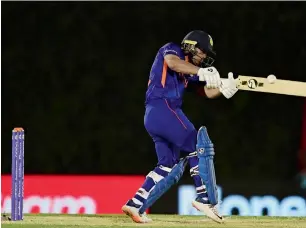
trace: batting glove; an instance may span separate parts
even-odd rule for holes
[[[230,99],[238,90],[237,85],[236,87],[236,82],[233,76],[233,74],[229,73],[228,75],[228,79],[223,79],[221,80],[221,84],[219,89],[222,94],[228,99]]]
[[[219,88],[220,84],[221,86],[221,81],[219,73],[215,67],[209,67],[207,68],[201,68],[199,69],[197,74],[199,77],[199,81],[206,81],[206,87],[209,88],[213,89],[215,88]]]

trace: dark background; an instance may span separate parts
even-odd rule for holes
[[[280,79],[305,81],[306,37],[306,4],[301,2],[113,2],[54,2],[50,3],[36,2],[2,2],[2,169],[2,173],[10,173],[11,161],[11,132],[14,127],[23,127],[26,132],[25,173],[57,174],[147,174],[156,164],[154,146],[143,125],[144,99],[150,68],[158,49],[169,41],[180,42],[189,31],[197,28],[212,34],[217,53],[216,67],[224,78],[229,71],[245,75],[264,77],[274,73]],[[305,99],[290,96],[239,91],[230,101],[222,97],[212,100],[186,93],[184,111],[197,128],[203,125],[207,126],[210,136],[215,144],[217,177],[220,181],[231,180],[270,180],[279,181],[294,180],[298,172],[297,155],[301,138],[302,108]]]

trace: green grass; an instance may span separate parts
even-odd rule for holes
[[[149,215],[154,221],[149,224],[139,224],[133,223],[126,215],[58,215],[42,214],[36,215],[25,215],[23,221],[14,222],[8,221],[2,221],[2,227],[5,228],[88,228],[119,227],[123,228],[132,227],[169,227],[174,228],[179,227],[183,227],[187,228],[192,227],[214,228],[218,227],[227,228],[258,228],[262,227],[277,228],[306,228],[306,217],[242,217],[238,216],[226,217],[225,224],[218,224],[204,216],[190,216],[168,215]]]

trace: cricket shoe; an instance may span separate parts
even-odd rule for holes
[[[147,216],[146,212],[142,213],[144,214],[140,214],[140,215],[146,222],[147,223],[151,223],[153,220]]]
[[[198,197],[192,202],[192,206],[197,209],[197,210],[202,212],[205,213],[206,216],[210,218],[214,221],[218,223],[222,223],[224,222],[224,218],[220,215],[216,207],[218,205],[213,205],[199,197]]]
[[[122,207],[122,211],[131,218],[134,222],[139,223],[148,223],[152,222],[152,219],[149,218],[145,212],[143,214],[139,214],[139,210],[141,206],[141,205],[136,204],[131,200],[130,200]]]

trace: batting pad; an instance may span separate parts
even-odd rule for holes
[[[214,146],[209,137],[207,131],[206,127],[201,127],[198,132],[197,139],[197,144],[196,146],[197,150],[197,154],[199,158],[199,175],[202,179],[206,186],[206,189],[209,201],[211,204],[216,205],[218,202],[218,197],[216,181],[214,165],[213,159],[215,154],[214,151]]]
[[[140,215],[141,214],[143,213],[157,201],[170,187],[178,182],[182,176],[184,172],[187,163],[187,159],[186,157],[181,159],[179,163],[175,165],[166,177],[165,177],[157,183],[150,193],[147,199],[142,206],[139,211]]]

